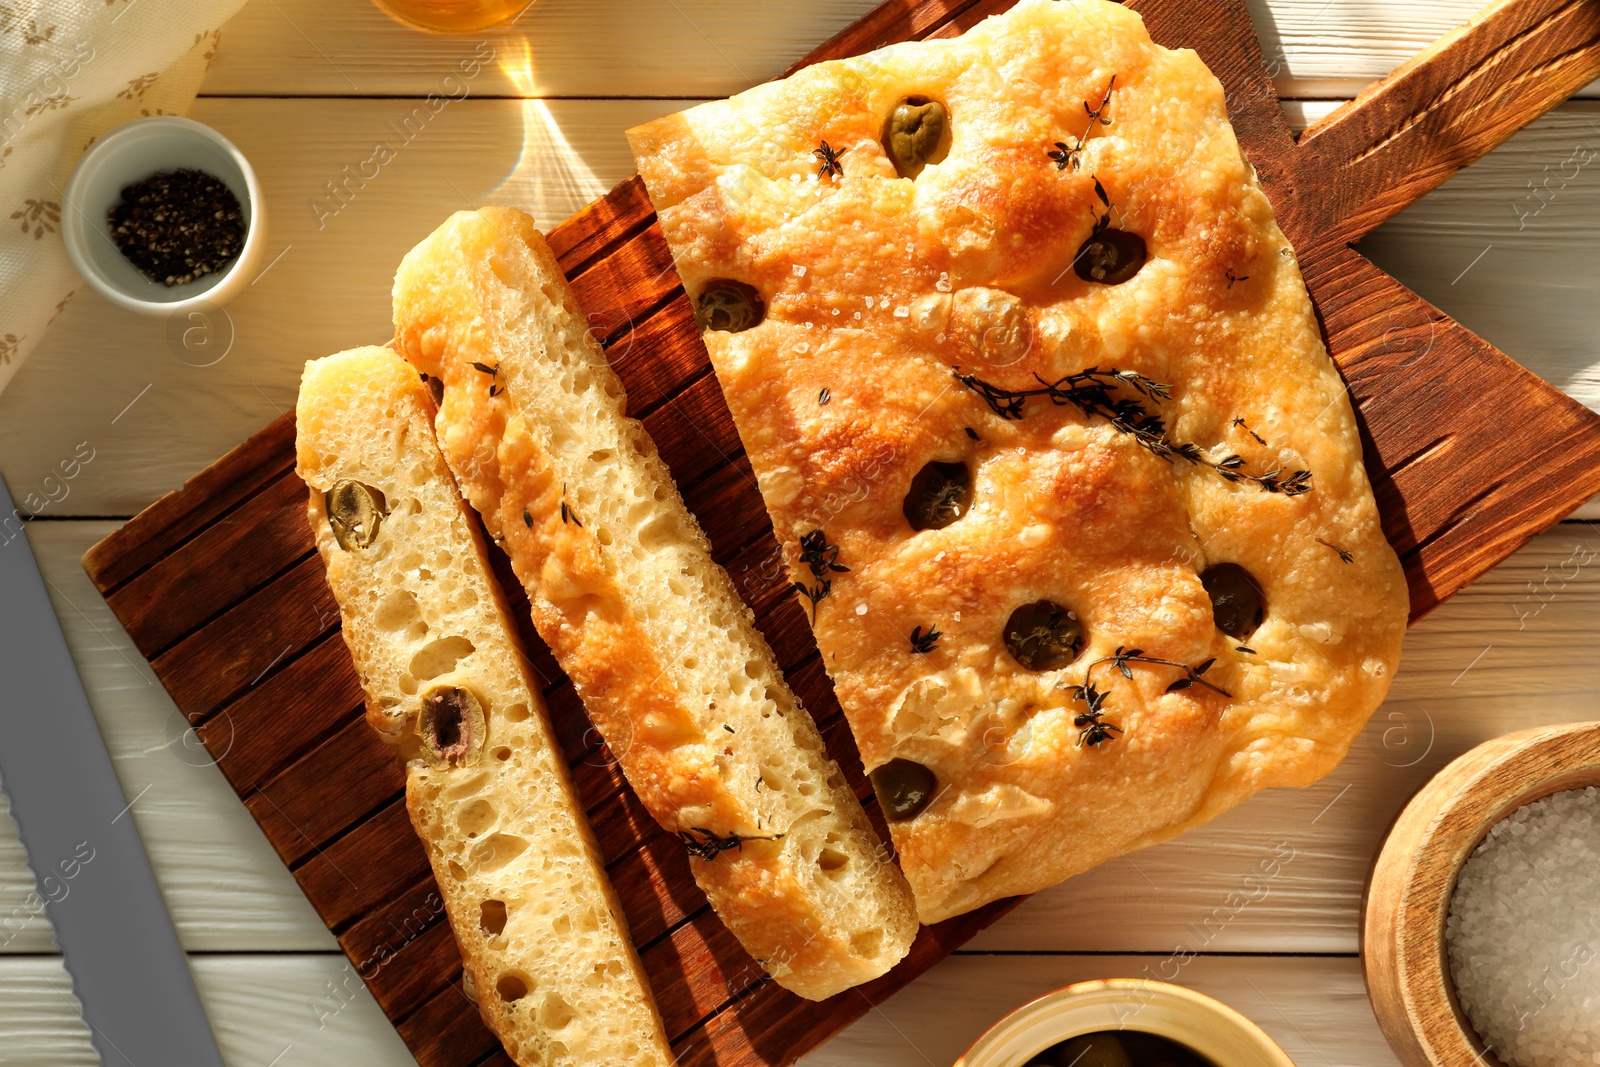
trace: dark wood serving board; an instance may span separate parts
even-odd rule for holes
[[[1600,73],[1600,0],[1518,0],[1497,5],[1296,140],[1285,122],[1243,0],[1134,0],[1158,43],[1196,48],[1226,86],[1233,125],[1297,251],[1330,347],[1354,395],[1385,531],[1404,562],[1416,619],[1600,489],[1600,420],[1385,275],[1350,247],[1362,235]],[[305,490],[293,472],[293,423],[283,417],[91,549],[84,566],[424,1067],[510,1063],[460,988],[461,965],[424,856],[404,814],[402,768],[363,723],[359,689],[305,519]],[[833,752],[864,797],[869,790],[798,603],[789,593],[770,526],[647,197],[635,177],[557,228],[549,237],[628,390],[630,411],[642,419]],[[690,876],[683,847],[649,820],[597,740],[571,687],[529,625],[519,583],[496,561],[681,1063],[743,1065],[789,1063],[833,1035],[1008,910],[1011,900],[924,930],[909,958],[883,979],[816,1005],[776,988],[716,920]],[[890,0],[796,65],[858,53],[894,40],[955,35],[1010,0]]]

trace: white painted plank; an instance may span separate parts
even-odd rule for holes
[[[1517,728],[1595,717],[1600,707],[1600,662],[1591,652],[1600,641],[1600,528],[1566,523],[1536,541],[1413,629],[1391,695],[1343,765],[1326,780],[1305,790],[1269,793],[1182,839],[1114,861],[1035,897],[972,943],[975,950],[1141,951],[1355,952],[1360,888],[1385,828],[1409,794],[1445,762],[1482,740]],[[146,685],[147,669],[78,567],[78,558],[113,525],[99,522],[41,522],[29,528],[35,546],[128,796],[155,782],[133,810],[183,941],[191,950],[322,949],[333,944],[216,768],[190,766],[202,758],[174,743],[182,724],[159,686]],[[0,826],[0,919],[23,904],[30,882],[11,828]],[[36,920],[7,948],[34,952],[51,948],[43,918]],[[1289,857],[1274,877],[1260,879],[1261,862]],[[1109,906],[1121,919],[1094,918]]]
[[[258,955],[254,956],[192,956],[190,960],[198,990],[224,1058],[231,1067],[349,1067],[414,1067],[415,1061],[345,959],[336,955]],[[0,958],[0,1063],[31,1067],[97,1067],[98,1063],[59,957]]]
[[[408,1067],[414,1063],[390,1025],[339,956],[192,956],[196,983],[227,1062],[234,1067],[265,1067],[271,1063],[301,1067]],[[1149,956],[1003,956],[959,955],[946,960],[801,1062],[808,1067],[921,1067],[952,1062],[988,1026],[1007,1011],[1040,994],[1074,982],[1107,977],[1138,977],[1153,962]],[[1193,959],[1178,972],[1178,982],[1230,1005],[1254,1020],[1302,1067],[1391,1067],[1396,1062],[1378,1031],[1365,996],[1357,960],[1349,957],[1210,957]],[[75,1005],[59,991],[67,979],[56,958],[0,959],[0,1063],[45,1067],[93,1067],[96,1063]]]
[[[632,172],[623,129],[684,105],[683,101],[464,101],[445,106],[364,187],[350,183],[343,205],[327,196],[326,184],[366,159],[378,138],[400,141],[393,131],[416,105],[398,100],[205,100],[195,112],[238,142],[260,169],[268,200],[270,254],[288,250],[220,319],[165,322],[118,310],[87,290],[75,298],[0,399],[0,466],[19,501],[46,501],[44,515],[130,515],[168,491],[291,405],[304,360],[359,343],[383,342],[389,335],[389,294],[393,271],[404,252],[452,210],[485,201],[528,206],[546,226],[558,221]],[[1586,137],[1600,150],[1600,106],[1584,103],[1563,106],[1396,219],[1365,244],[1397,276],[1544,376],[1600,409],[1600,348],[1590,293],[1600,281],[1600,160],[1587,166],[1522,231],[1509,205],[1547,163],[1558,164]],[[95,455],[72,482],[45,481],[86,442]],[[1289,110],[1297,121],[1315,118],[1333,105],[1297,105]],[[213,359],[232,326],[232,348],[213,366],[193,366]],[[1496,246],[1452,286],[1452,282],[1490,242]]]
[[[83,520],[30,526],[29,537],[127,799],[135,801],[130,813],[141,834],[182,943],[190,950],[333,950],[336,945],[253,820],[193,734],[82,569],[79,561],[84,551],[118,524]],[[7,814],[0,825],[0,952],[54,951],[48,919],[40,912],[15,828]],[[0,795],[0,812],[10,806]]]
[[[780,74],[788,65],[875,6],[875,0],[768,0],[758,5],[732,0],[541,0],[503,34],[489,37],[500,56],[472,84],[476,95],[651,97],[728,95]],[[393,22],[372,5],[356,2],[332,4],[311,0],[251,0],[228,25],[202,92],[233,95],[422,95],[440,90],[441,82],[476,45],[476,40],[416,33]],[[1348,98],[1472,16],[1482,5],[1475,0],[1248,0],[1264,54],[1283,97]]]
[[[1557,109],[1396,217],[1363,242],[1361,250],[1419,294],[1547,380],[1592,407],[1600,410],[1600,338],[1593,299],[1600,281],[1600,104],[1580,101]]]

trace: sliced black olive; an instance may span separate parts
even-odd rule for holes
[[[453,766],[475,762],[475,754],[483,745],[486,717],[482,704],[469,690],[455,686],[438,686],[423,694],[417,732],[435,763]]]
[[[901,177],[915,178],[927,164],[940,162],[949,149],[945,137],[948,124],[948,114],[943,104],[923,97],[913,96],[902,100],[890,112],[884,128],[883,145]]]
[[[1018,607],[1008,619],[1004,633],[1006,647],[1017,661],[1027,669],[1039,671],[1056,669],[1067,665],[1077,658],[1084,645],[1083,626],[1068,609],[1050,600],[1041,600]]]
[[[1132,278],[1144,264],[1147,258],[1146,243],[1140,235],[1107,227],[1092,234],[1080,249],[1074,262],[1075,273],[1082,280],[1107,284],[1119,284]]]
[[[869,776],[886,819],[891,822],[907,821],[920,813],[932,799],[937,782],[933,772],[925,766],[905,758],[895,758],[873,771]]]
[[[1241,642],[1249,637],[1264,620],[1266,609],[1265,598],[1259,586],[1247,570],[1234,562],[1211,565],[1199,577],[1212,602],[1214,621],[1217,629]]]
[[[971,475],[965,463],[933,461],[927,464],[914,476],[903,504],[903,511],[912,528],[917,531],[947,527],[965,515],[971,503]]]
[[[701,329],[733,333],[742,332],[760,323],[764,316],[764,303],[755,288],[746,283],[728,279],[719,279],[709,283],[696,300],[694,313]]]
[[[386,514],[386,501],[383,493],[376,488],[354,480],[339,480],[325,495],[325,508],[330,527],[338,544],[345,550],[364,549],[375,541],[382,521]]]

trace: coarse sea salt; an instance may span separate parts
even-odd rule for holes
[[[1563,791],[1518,809],[1497,824],[1463,866],[1451,902],[1446,934],[1451,973],[1460,1003],[1480,1038],[1507,1067],[1571,1067],[1600,1064],[1600,890],[1594,883],[1600,868],[1600,788]]]

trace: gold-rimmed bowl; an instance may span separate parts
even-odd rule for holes
[[[1048,993],[1012,1011],[989,1028],[956,1063],[955,1067],[1022,1067],[1034,1055],[1070,1038],[1102,1031],[1132,1030],[1161,1036],[1186,1047],[1210,1061],[1228,1067],[1294,1067],[1293,1062],[1265,1032],[1241,1014],[1211,998],[1181,986],[1140,979],[1111,979],[1079,983]]]

